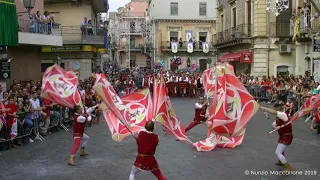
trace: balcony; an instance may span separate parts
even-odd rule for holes
[[[163,51],[171,52],[172,50],[171,46],[171,42],[169,41],[163,41],[161,45],[162,52]],[[178,52],[187,52],[187,43],[189,42],[183,41],[180,43],[178,43]],[[198,41],[194,43],[194,47],[193,51],[196,52],[203,52],[202,42],[200,41]],[[210,42],[208,42],[209,44],[210,49],[208,50],[213,51],[213,49]]]
[[[312,20],[314,21],[309,21],[316,15],[312,14],[306,17],[302,16],[301,16],[298,21],[299,21],[299,29],[298,27],[299,32],[296,32],[292,31],[292,35],[294,35],[294,33],[298,34],[298,38],[296,35],[296,40],[300,42],[310,41],[311,39],[312,34],[316,34],[320,32],[320,18],[316,18]],[[294,19],[292,22],[292,24],[296,22],[298,20]],[[292,26],[294,26],[293,24]]]
[[[243,44],[250,44],[252,43],[251,39],[252,35],[252,26],[250,25],[238,25],[238,26],[225,30],[222,32],[218,32],[217,34],[213,35],[214,42],[214,46],[218,47],[216,48],[221,48],[231,46]]]
[[[85,4],[92,4],[93,9],[95,13],[104,13],[105,11],[105,0],[44,0],[44,4],[50,4],[67,3],[71,3],[79,5],[82,3]]]
[[[145,48],[145,45],[144,44],[134,45],[132,44],[130,47],[130,51],[137,52],[143,52]],[[117,49],[121,52],[122,51],[129,51],[129,45],[127,44],[120,44]]]
[[[271,37],[284,38],[288,38],[293,36],[294,25],[292,23],[280,22],[273,22],[275,23],[270,23],[270,33]]]
[[[60,24],[50,24],[34,22],[29,20],[24,20],[20,19],[18,20],[19,24],[19,30],[18,34],[19,40],[19,44],[33,45],[37,45],[41,46],[45,45],[50,46],[62,46],[63,43],[61,33],[61,28]]]
[[[106,32],[106,28],[102,27],[98,27],[92,26],[93,27],[79,26],[62,26],[61,31],[61,32],[63,39],[63,44],[78,44],[97,45],[104,45],[105,41],[104,33],[108,33]]]

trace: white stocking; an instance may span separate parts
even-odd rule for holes
[[[141,171],[141,170],[136,167],[133,165],[130,173],[129,180],[135,180],[135,175]]]
[[[89,137],[88,135],[84,134],[83,133],[83,137],[81,139],[81,147],[84,147],[82,148],[86,147]]]
[[[288,146],[283,144],[278,143],[278,146],[277,146],[275,154],[276,154],[278,158],[281,162],[282,164],[286,164],[287,162],[287,161],[283,154],[282,154],[284,151]]]

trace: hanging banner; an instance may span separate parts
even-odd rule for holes
[[[314,81],[316,82],[320,82],[320,60],[314,60],[313,63],[313,71]]]
[[[187,51],[188,53],[192,53],[193,51],[193,43],[191,42],[187,42]]]
[[[171,42],[171,48],[173,53],[177,53],[178,51],[178,42]]]
[[[204,54],[205,53],[209,53],[209,43],[207,42],[202,42],[202,46]]]
[[[187,42],[191,41],[189,40],[192,39],[192,31],[190,30],[188,30],[185,32],[186,36],[186,42]]]

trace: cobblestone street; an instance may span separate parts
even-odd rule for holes
[[[275,171],[280,170],[273,164],[276,161],[275,150],[277,143],[277,132],[269,136],[266,133],[271,130],[272,119],[267,119],[263,113],[259,111],[252,120],[248,124],[246,136],[242,145],[233,149],[222,149],[218,148],[210,152],[198,152],[190,145],[175,141],[173,137],[169,136],[163,137],[162,128],[158,127],[156,131],[161,137],[156,156],[162,171],[168,180],[256,180],[276,180],[280,179],[293,180],[311,180],[320,178],[319,152],[320,146],[320,136],[310,130],[310,122],[305,123],[302,119],[298,121],[294,124],[294,140],[292,144],[286,152],[286,156],[294,171],[302,171],[303,175],[289,176],[283,177],[279,175],[270,175],[271,171]],[[86,129],[86,132],[90,137],[87,149],[90,155],[84,158],[76,157],[76,167],[71,167],[67,165],[67,161],[72,145],[72,131],[67,132],[63,131],[49,135],[44,142],[37,142],[21,147],[2,152],[0,156],[0,180],[117,180],[127,180],[137,152],[134,139],[131,137],[120,143],[113,142],[106,124],[103,122],[100,124],[95,124],[91,127]],[[192,120],[194,111],[194,103],[198,100],[185,98],[183,99],[172,99],[173,105],[178,116],[185,127]],[[190,138],[194,142],[205,138],[206,132],[206,128],[203,124],[191,130],[188,134]],[[143,172],[137,175],[137,180],[153,180],[155,179],[151,173]],[[251,173],[255,172],[269,175],[245,175],[246,169]],[[317,175],[309,175],[304,173],[314,172],[317,171]]]

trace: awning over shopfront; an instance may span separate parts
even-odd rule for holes
[[[16,11],[16,6],[14,0],[0,0],[0,46],[18,46],[18,21]]]
[[[239,62],[240,60],[240,63],[249,63],[249,64],[253,62],[252,51],[247,50],[243,50],[245,51],[239,52],[228,54],[222,55],[222,56],[218,58],[218,62]]]
[[[240,51],[239,53],[235,53],[222,55],[222,56],[218,58],[218,62],[236,62],[240,61],[241,53]]]

